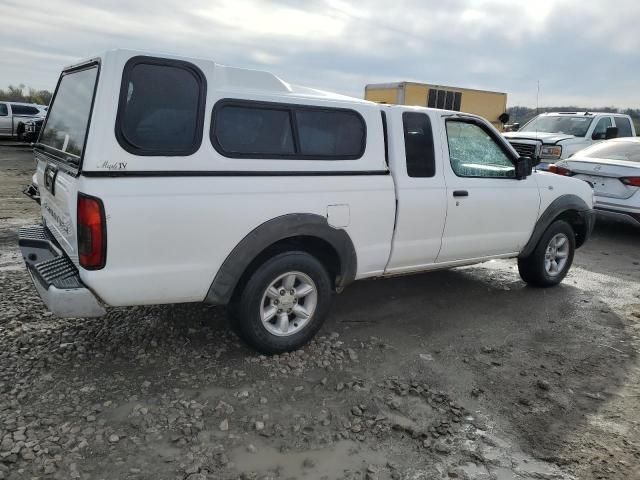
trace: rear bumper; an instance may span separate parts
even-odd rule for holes
[[[82,284],[77,268],[61,249],[56,244],[47,230],[41,225],[20,228],[18,243],[29,273],[36,289],[49,310],[57,316],[67,318],[92,317],[98,317],[106,314],[106,309],[92,292]]]

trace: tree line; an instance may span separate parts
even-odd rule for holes
[[[49,105],[52,95],[51,91],[45,90],[37,90],[31,87],[27,88],[22,84],[16,86],[10,85],[5,89],[0,89],[0,101],[8,101],[28,103],[33,103],[43,105]]]

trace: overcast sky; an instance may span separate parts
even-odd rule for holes
[[[130,48],[209,58],[229,65],[270,70],[289,82],[361,97],[366,83],[407,80],[508,92],[510,105],[535,106],[537,84],[540,80],[540,105],[564,105],[640,107],[640,3],[636,0],[428,0],[417,1],[267,0],[38,0],[34,1],[0,0],[0,11],[5,22],[0,30],[0,87],[21,83],[38,88],[53,89],[61,67],[111,48]]]

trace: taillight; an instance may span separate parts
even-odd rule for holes
[[[624,177],[619,180],[624,184],[630,186],[640,187],[640,177]]]
[[[572,176],[573,172],[570,170],[564,167],[553,164],[550,164],[548,168],[549,172],[564,176]]]
[[[80,193],[78,194],[77,217],[77,230],[79,261],[82,267],[89,270],[97,270],[105,267],[107,242],[106,231],[106,223],[103,202],[98,198]]]

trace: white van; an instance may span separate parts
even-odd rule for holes
[[[586,241],[593,225],[592,192],[587,183],[556,175],[531,172],[531,159],[520,156],[487,121],[476,116],[419,107],[387,106],[288,84],[270,73],[222,66],[211,61],[120,51],[111,52],[63,70],[36,149],[43,224],[22,229],[19,243],[38,292],[52,312],[64,317],[102,316],[108,307],[186,302],[227,305],[239,334],[256,349],[270,353],[296,349],[318,331],[328,313],[332,295],[358,279],[396,275],[477,263],[493,258],[517,257],[522,277],[529,283],[544,286],[559,284],[569,270],[575,249]]]

